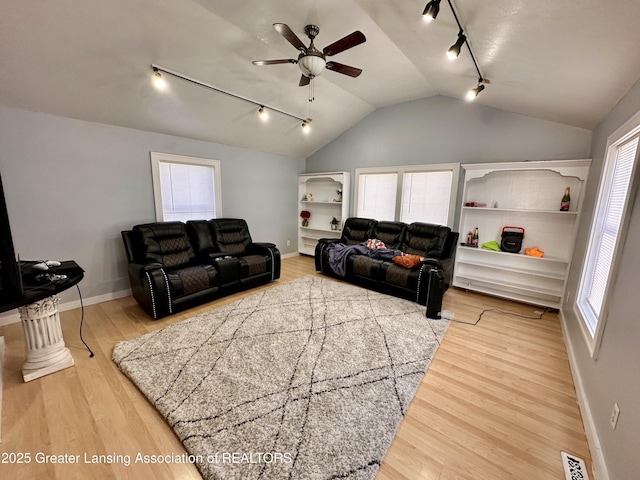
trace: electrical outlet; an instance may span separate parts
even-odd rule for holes
[[[286,242],[286,246],[291,246],[291,240],[288,239]]]
[[[616,428],[620,413],[620,409],[617,403],[615,403],[611,415],[610,419],[610,423],[613,429],[615,429]]]

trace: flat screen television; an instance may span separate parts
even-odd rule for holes
[[[16,259],[5,198],[1,175],[0,176],[0,306],[12,303],[23,296],[23,290],[20,269]]]

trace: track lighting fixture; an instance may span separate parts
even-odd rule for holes
[[[466,41],[466,37],[461,30],[458,35],[457,41],[451,46],[447,52],[448,58],[452,60],[457,58],[459,55],[462,47]]]
[[[301,126],[302,129],[305,134],[309,134],[310,132],[310,122],[313,121],[309,118],[305,119],[307,120],[304,120]]]
[[[474,99],[479,93],[485,89],[485,84],[490,82],[485,79],[480,70],[478,63],[465,34],[464,29],[454,8],[451,0],[447,0],[459,30],[457,41],[451,46],[447,52],[447,56],[452,60],[459,57],[462,47],[466,44],[478,75],[478,85],[467,92],[466,99],[470,101]],[[428,21],[435,19],[439,11],[440,0],[430,0],[423,12],[423,18]]]
[[[160,72],[164,73],[191,83],[214,91],[252,104],[259,107],[258,113],[260,120],[266,120],[269,116],[269,111],[275,112],[295,119],[303,122],[303,129],[306,134],[309,128],[308,124],[311,122],[311,118],[304,118],[270,106],[243,96],[230,92],[186,76],[157,65],[151,65],[153,72],[154,70],[153,83],[157,88],[161,89],[165,88],[166,83]],[[305,124],[307,128],[305,130]]]
[[[156,88],[160,90],[164,90],[166,87],[166,82],[162,77],[162,76],[158,70],[158,69],[154,68],[154,70],[153,83]]]
[[[436,19],[439,12],[440,6],[440,0],[431,0],[426,6],[423,12],[423,17],[424,21],[429,22]]]
[[[478,95],[481,92],[485,89],[485,85],[483,84],[482,83],[483,79],[479,79],[479,81],[477,87],[469,90],[466,95],[466,100],[471,101],[473,101]]]

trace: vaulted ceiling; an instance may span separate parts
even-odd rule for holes
[[[454,62],[444,55],[459,31],[446,1],[442,2],[438,18],[427,25],[420,16],[428,0],[393,1],[349,0],[110,0],[101,2],[84,0],[1,0],[0,31],[0,105],[209,141],[295,157],[307,157],[378,108],[435,95],[463,98],[479,77],[467,50]],[[491,82],[475,101],[484,105],[592,130],[640,77],[640,1],[632,0],[595,1],[452,0],[484,77]],[[307,44],[303,26],[315,23],[321,30],[315,42],[319,49],[356,30],[364,32],[367,42],[334,56],[332,60],[364,69],[357,79],[326,70],[313,82],[315,101],[308,103],[309,89],[298,85],[300,70],[292,64],[255,67],[251,60],[296,58],[298,53],[271,25],[277,22],[286,23]],[[256,106],[168,76],[169,88],[161,93],[150,84],[153,63],[208,84],[312,120],[312,133],[303,135],[298,120],[273,113],[268,124],[258,121]]]

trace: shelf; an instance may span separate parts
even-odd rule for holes
[[[561,297],[554,295],[557,300],[548,298],[542,298],[531,295],[518,293],[518,294],[499,289],[492,288],[480,285],[476,285],[468,284],[459,278],[453,281],[453,286],[464,289],[499,297],[530,304],[544,306],[558,309],[561,305]]]
[[[545,210],[527,209],[520,209],[482,207],[474,207],[464,206],[462,208],[464,212],[477,211],[489,211],[497,213],[502,212],[512,212],[530,214],[555,214],[573,216],[577,216],[579,212],[575,211]]]
[[[472,266],[518,273],[518,274],[534,276],[554,280],[559,280],[563,281],[565,276],[561,274],[536,270],[532,270],[504,265],[491,264],[483,262],[465,260],[461,260],[457,263],[460,265],[468,265]]]
[[[341,206],[343,202],[328,201],[318,201],[314,200],[312,201],[305,200],[301,200],[300,203],[317,205],[321,204],[326,205],[330,205]]]
[[[307,227],[299,227],[300,230],[305,232],[310,231],[328,233],[335,234],[337,238],[341,236],[342,232],[341,230],[335,230],[319,228]],[[304,236],[310,238],[315,238],[312,234],[305,235],[304,233],[301,233],[301,236]],[[321,238],[322,237],[318,237],[316,238]]]
[[[505,252],[486,249],[479,247],[467,247],[460,244],[459,249],[464,250],[465,252],[469,251],[474,252],[483,252],[479,255],[498,255],[517,258],[518,259],[528,259],[524,261],[539,262],[551,262],[567,264],[570,263],[568,259],[561,257],[547,256],[541,257],[537,257],[531,256],[521,253],[518,254]]]
[[[522,283],[506,282],[490,278],[482,277],[475,275],[460,275],[460,279],[467,279],[472,281],[487,283],[491,283],[491,285],[497,286],[513,290],[521,290],[527,294],[536,293],[560,298],[562,294],[556,289],[540,287],[535,287],[529,284]]]

